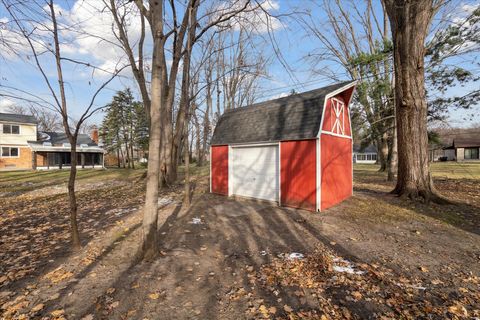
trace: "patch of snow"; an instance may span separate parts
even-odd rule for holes
[[[355,274],[360,275],[365,274],[365,271],[357,270],[355,270],[354,265],[352,262],[347,260],[340,257],[335,257],[331,260],[334,262],[333,269],[334,271],[344,273]]]
[[[173,202],[173,199],[171,198],[159,198],[158,201],[158,205],[160,206],[164,206],[169,204]]]
[[[295,252],[288,254],[288,258],[289,260],[302,259],[304,258],[304,255],[301,253]]]
[[[203,224],[202,220],[200,218],[196,217],[194,217],[190,223],[191,224]]]

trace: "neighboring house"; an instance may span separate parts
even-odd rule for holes
[[[32,169],[32,152],[27,142],[30,140],[36,140],[37,136],[37,120],[32,116],[0,113],[0,170],[19,169]]]
[[[37,132],[37,124],[36,119],[32,116],[8,114],[0,113],[0,170],[37,169],[49,169],[69,167],[71,163],[71,146],[65,134],[57,132]],[[98,130],[93,130],[91,138],[86,134],[79,134],[77,146],[77,159],[79,168],[92,167],[102,168],[104,151],[98,144]]]
[[[345,82],[315,90],[228,111],[221,116],[215,129],[211,143],[211,169],[210,192],[231,196],[239,196],[274,201],[280,205],[301,208],[314,211],[324,210],[344,200],[352,195],[352,144],[349,105],[355,86],[355,82]]]
[[[374,145],[370,145],[364,148],[359,147],[361,146],[355,146],[354,144],[353,151],[353,163],[373,164],[377,162],[377,150],[375,146]]]
[[[458,138],[454,139],[452,145],[447,147],[443,148],[444,152],[444,160],[467,161],[480,161],[479,153],[480,155],[480,138]]]

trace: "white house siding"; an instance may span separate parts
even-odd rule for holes
[[[0,122],[0,145],[13,145],[17,146],[21,145],[26,146],[28,141],[36,141],[37,137],[37,126],[33,124],[21,124],[9,122]],[[3,125],[5,124],[20,125],[20,134],[3,134]]]

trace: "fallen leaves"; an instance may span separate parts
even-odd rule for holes
[[[160,296],[161,295],[157,292],[153,293],[151,293],[147,296],[152,300],[157,300]]]
[[[65,280],[68,279],[73,276],[73,273],[65,270],[64,271],[63,267],[58,267],[58,268],[49,273],[44,276],[44,278],[49,280],[53,283],[55,283],[55,284]]]

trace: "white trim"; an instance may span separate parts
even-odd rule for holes
[[[316,211],[321,211],[321,165],[320,167],[321,159],[320,138],[317,138],[316,141]]]
[[[281,177],[282,179],[281,172],[282,169],[281,164],[281,142],[279,142],[278,145],[278,206],[281,206],[281,186],[282,188]]]
[[[322,130],[321,133],[324,134],[330,135],[334,136],[339,137],[350,139],[352,139],[353,140],[351,136],[338,134],[331,132]]]
[[[227,157],[228,157],[227,176],[228,181],[227,190],[227,196],[229,196],[229,197],[233,195],[233,155],[232,148],[229,144],[227,147],[228,147],[227,152],[228,152]]]
[[[279,141],[275,141],[277,142],[267,142],[251,143],[233,144],[229,144],[228,146],[233,148],[252,147],[266,146],[277,145],[281,142]],[[303,138],[302,140],[304,140]]]
[[[351,196],[353,196],[353,156],[352,156],[351,157],[351,187],[352,185],[351,192]],[[353,155],[354,154],[353,151],[353,138],[351,141],[351,154]],[[352,133],[351,130],[350,132]],[[352,94],[353,96],[353,93]]]

